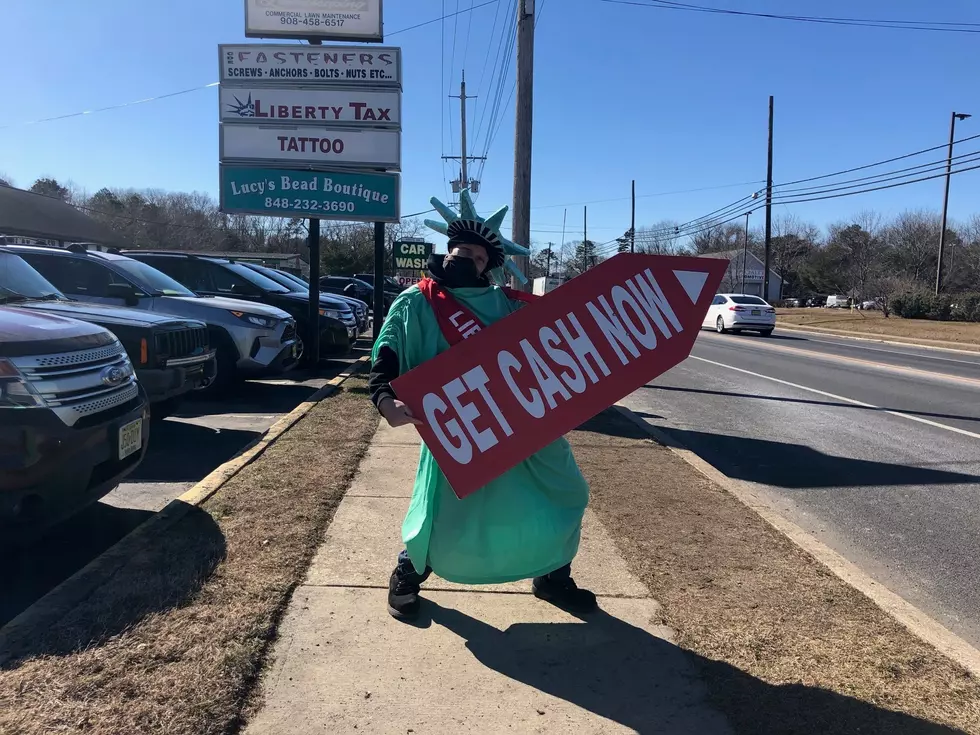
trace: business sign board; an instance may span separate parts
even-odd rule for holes
[[[401,93],[396,89],[368,90],[349,87],[336,89],[265,88],[257,86],[221,87],[219,95],[220,103],[220,119],[224,122],[244,122],[273,121],[290,123],[335,123],[343,125],[399,128],[401,121]]]
[[[394,277],[398,284],[403,287],[410,287],[415,285],[421,281],[424,276],[420,274],[408,275],[402,275],[396,274]]]
[[[398,170],[400,166],[400,132],[392,130],[368,129],[351,130],[317,126],[272,126],[224,123],[220,127],[220,157],[222,162],[247,162],[266,161],[289,165],[306,164],[320,167],[351,166],[365,168]]]
[[[382,42],[383,38],[382,0],[245,0],[245,36],[258,38],[275,37],[298,39],[315,39],[341,41],[354,41],[358,40]]]
[[[295,45],[246,44],[242,45],[219,45],[220,83],[237,83],[274,82],[300,84],[333,84],[352,83],[373,86],[400,86],[402,81],[401,66],[401,49],[397,47],[343,46],[305,46]]]
[[[397,222],[399,218],[399,176],[395,174],[366,172],[317,171],[231,166],[222,166],[220,174],[220,198],[222,212],[284,217],[311,217],[374,222]]]
[[[477,324],[458,324],[467,339],[393,381],[392,388],[424,423],[418,431],[459,498],[465,497],[688,357],[707,311],[728,266],[727,260],[690,257],[620,254],[521,309],[515,314],[484,328]]]
[[[396,241],[393,245],[393,252],[394,270],[399,271],[412,271],[419,272],[425,270],[429,257],[434,249],[434,244],[422,241]]]

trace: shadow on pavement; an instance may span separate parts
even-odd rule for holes
[[[729,665],[701,657],[601,611],[583,618],[581,623],[515,623],[503,632],[463,613],[426,601],[421,612],[433,624],[441,625],[465,640],[467,648],[483,666],[640,733],[727,733],[731,732],[841,735],[857,733],[937,734],[962,732],[823,689],[796,684],[772,685]],[[539,710],[543,729],[548,726],[547,711]]]
[[[76,572],[151,516],[149,511],[116,508],[102,503],[96,503],[62,524],[52,529],[32,543],[2,550],[4,564],[0,565],[0,626],[4,625],[45,594],[55,585]]]
[[[762,395],[729,391],[723,391],[655,385],[642,386],[641,390],[652,390],[698,394],[725,397],[750,399],[835,408],[843,408],[861,411],[884,412],[897,412],[916,416],[954,420],[980,422],[980,416],[971,416],[918,411],[901,408],[896,408],[856,405],[851,403],[821,400]]]
[[[95,575],[100,583],[92,592],[64,609],[59,604],[52,605],[53,611],[41,609],[35,625],[12,631],[5,630],[0,643],[0,668],[9,669],[17,666],[17,661],[33,656],[60,656],[97,646],[130,628],[152,613],[164,611],[182,603],[197,592],[225,555],[225,540],[219,527],[208,513],[196,507],[189,507],[184,515],[163,528],[123,540],[99,560],[106,568]],[[110,510],[117,513],[141,513],[114,509]],[[63,547],[57,556],[65,555]]]
[[[223,463],[236,455],[263,432],[232,429],[216,429],[171,419],[154,425],[146,454],[141,464],[134,469],[126,479],[127,484],[143,482],[197,482]]]

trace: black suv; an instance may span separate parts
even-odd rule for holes
[[[0,305],[15,305],[20,308],[74,318],[106,328],[115,335],[123,346],[153,407],[153,419],[163,418],[172,411],[180,397],[194,390],[207,387],[215,378],[215,352],[209,345],[207,326],[203,322],[127,308],[70,300],[18,255],[0,245]]]
[[[308,342],[311,334],[308,310],[308,298],[277,283],[241,263],[218,257],[183,253],[179,251],[156,251],[128,250],[121,254],[145,263],[161,271],[197,294],[212,296],[222,296],[269,305],[285,311],[295,318],[299,335],[304,342]],[[356,336],[339,317],[321,306],[319,320],[321,356],[325,357],[345,355],[349,353]]]

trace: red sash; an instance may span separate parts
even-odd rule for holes
[[[448,290],[442,287],[430,278],[424,278],[417,285],[432,308],[443,335],[451,347],[478,332],[486,326],[470,309],[456,300]],[[503,291],[509,299],[529,303],[539,297],[502,286]]]

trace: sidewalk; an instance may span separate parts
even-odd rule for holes
[[[386,610],[387,581],[400,547],[400,529],[410,496],[419,449],[419,437],[412,428],[392,430],[382,423],[351,487],[340,506],[304,582],[295,591],[263,682],[263,705],[246,730],[246,735],[305,735],[315,733],[623,733],[730,733],[724,718],[704,703],[704,691],[689,656],[671,643],[671,631],[660,624],[660,607],[639,579],[631,574],[603,526],[590,511],[586,514],[580,551],[572,570],[577,582],[598,594],[602,611],[582,621],[532,597],[529,582],[469,588],[431,577],[425,585],[422,617],[413,625],[396,622]]]

